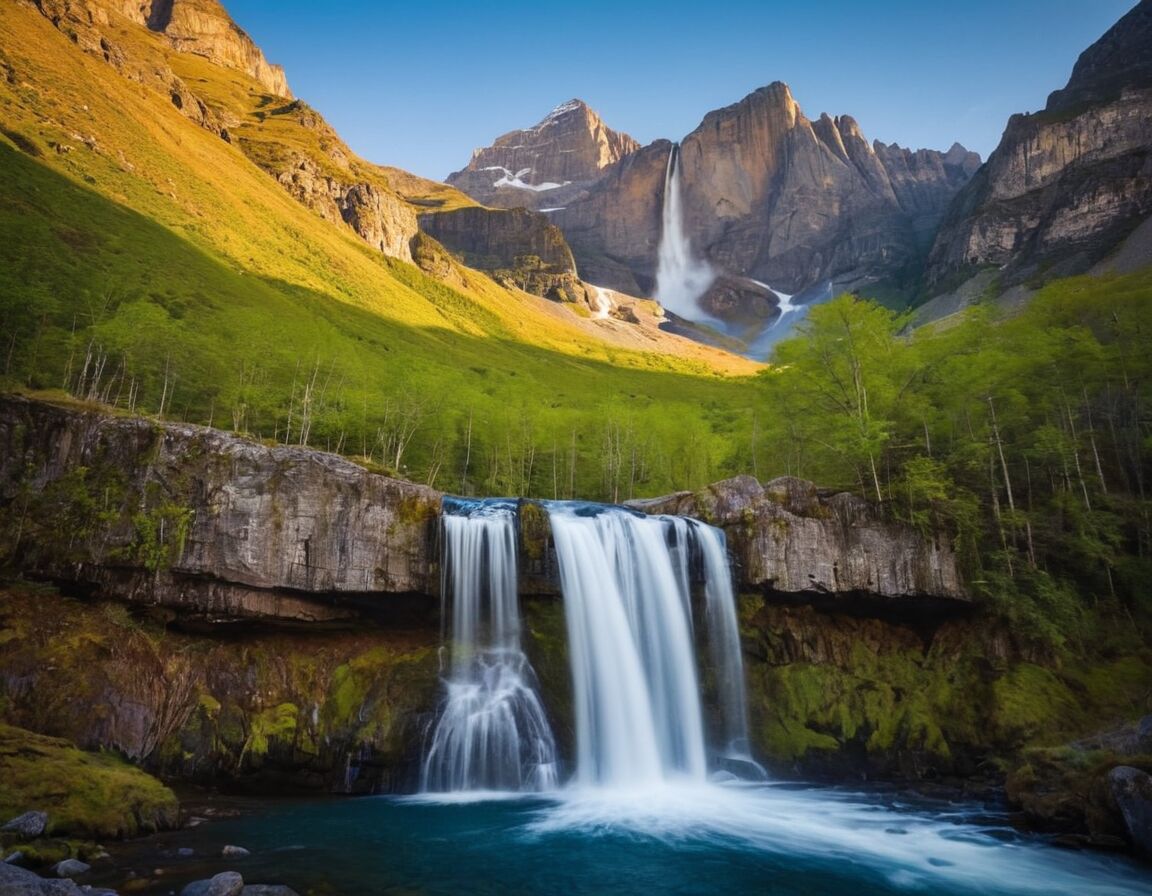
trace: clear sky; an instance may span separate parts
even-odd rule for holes
[[[275,63],[284,64],[292,91],[320,111],[360,156],[438,180],[467,163],[472,150],[513,129],[531,126],[561,102],[578,96],[599,112],[608,125],[646,143],[661,137],[678,140],[696,127],[707,111],[732,104],[756,88],[778,80],[788,83],[806,116],[852,114],[867,138],[909,147],[946,149],[956,140],[986,157],[997,143],[1010,113],[1042,109],[1049,92],[1064,85],[1078,55],[1135,4],[1135,0],[899,0],[887,3],[834,1],[661,3],[625,0],[552,3],[364,0],[222,0],[231,14]]]

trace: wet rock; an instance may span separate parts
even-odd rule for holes
[[[1110,771],[1107,778],[1111,793],[1122,814],[1129,837],[1137,850],[1147,855],[1152,855],[1152,776],[1145,772],[1130,766],[1117,766]]]
[[[215,875],[209,879],[195,881],[185,886],[179,896],[239,896],[245,888],[242,876],[238,872],[226,871]]]
[[[7,822],[0,828],[0,832],[13,833],[25,838],[35,838],[41,836],[46,831],[48,816],[46,812],[38,811],[29,811]]]
[[[45,879],[32,872],[14,865],[0,863],[0,895],[5,896],[88,896],[87,892],[70,880],[55,880]]]
[[[91,869],[90,865],[77,859],[70,858],[57,863],[54,867],[54,873],[61,878],[73,878],[85,874]]]
[[[229,844],[224,846],[221,853],[224,858],[240,858],[250,855],[250,850],[243,847]]]
[[[18,850],[11,853],[3,858],[3,863],[19,865],[23,862],[25,855],[23,851]]]
[[[258,884],[254,885],[246,885],[241,892],[241,896],[298,896],[297,892],[285,885],[277,885]]]

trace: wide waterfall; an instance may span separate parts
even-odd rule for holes
[[[447,612],[450,597],[450,666],[444,682],[447,693],[426,752],[421,775],[422,791],[506,790],[548,790],[557,784],[555,742],[536,689],[535,675],[521,648],[517,579],[515,503],[502,501],[446,502],[443,516],[442,597]]]
[[[707,263],[694,257],[684,225],[682,205],[682,194],[678,146],[674,144],[668,159],[662,215],[662,229],[658,251],[655,296],[664,308],[688,320],[699,320],[707,317],[698,304],[698,300],[715,280],[715,273]]]
[[[551,502],[548,507],[564,599],[572,669],[577,747],[575,782],[582,786],[634,788],[670,781],[704,781],[709,766],[695,646],[690,572],[701,566],[705,577],[706,621],[713,649],[725,741],[718,753],[758,770],[748,757],[742,669],[733,597],[722,532],[694,521],[668,516],[647,516],[616,507]]]

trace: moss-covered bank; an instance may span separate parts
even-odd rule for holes
[[[213,630],[183,631],[171,615],[146,615],[118,603],[70,599],[42,586],[10,585],[0,591],[0,720],[68,739],[83,747],[112,749],[162,776],[218,785],[360,792],[409,787],[413,759],[418,755],[423,717],[436,703],[436,629],[417,616],[409,625],[377,630],[363,624],[356,629],[299,631],[222,625]]]
[[[1147,648],[1100,639],[1098,649],[1060,655],[1029,649],[1001,624],[980,616],[913,625],[823,612],[811,607],[773,605],[756,596],[743,598],[743,625],[753,744],[776,772],[784,774],[918,778],[945,776],[1002,776],[1026,747],[1056,745],[1085,733],[1140,717],[1152,710],[1152,653]]]
[[[28,811],[42,811],[48,814],[46,834],[101,838],[134,836],[175,826],[180,815],[175,794],[159,781],[117,756],[107,752],[83,752],[66,740],[42,735],[6,724],[0,726],[0,823]],[[6,835],[14,844],[17,835]]]

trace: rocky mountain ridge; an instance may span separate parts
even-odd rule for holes
[[[786,86],[779,81],[726,108],[708,113],[699,127],[681,141],[679,153],[686,229],[696,253],[721,275],[765,281],[792,294],[829,279],[844,287],[881,280],[904,284],[912,282],[946,206],[979,165],[979,157],[956,144],[948,152],[906,150],[894,144],[868,143],[852,117],[806,119]],[[579,192],[561,197],[559,186],[547,191],[551,220],[566,233],[584,279],[632,294],[653,295],[670,143],[658,141],[644,147],[634,147],[597,170],[596,179],[579,183]],[[481,202],[493,202],[490,164],[517,165],[521,158],[508,155],[516,131],[475,154],[469,167],[448,179]],[[559,163],[552,144],[539,143],[532,146],[532,170],[551,171]],[[504,192],[498,201],[518,200],[530,208],[543,203],[537,191],[521,190],[519,195]]]
[[[1127,257],[1120,267],[1129,270],[1152,262],[1152,248],[1141,234],[1152,210],[1152,3],[1143,0],[1079,57],[1066,87],[1051,94],[1043,112],[1012,116],[1000,143],[980,172],[959,194],[942,223],[930,254],[927,278],[931,294],[946,294],[936,302],[940,313],[957,308],[989,288],[995,292],[1037,285],[1052,278],[1088,272],[1114,253]],[[1132,239],[1143,241],[1127,254],[1123,247]]]

